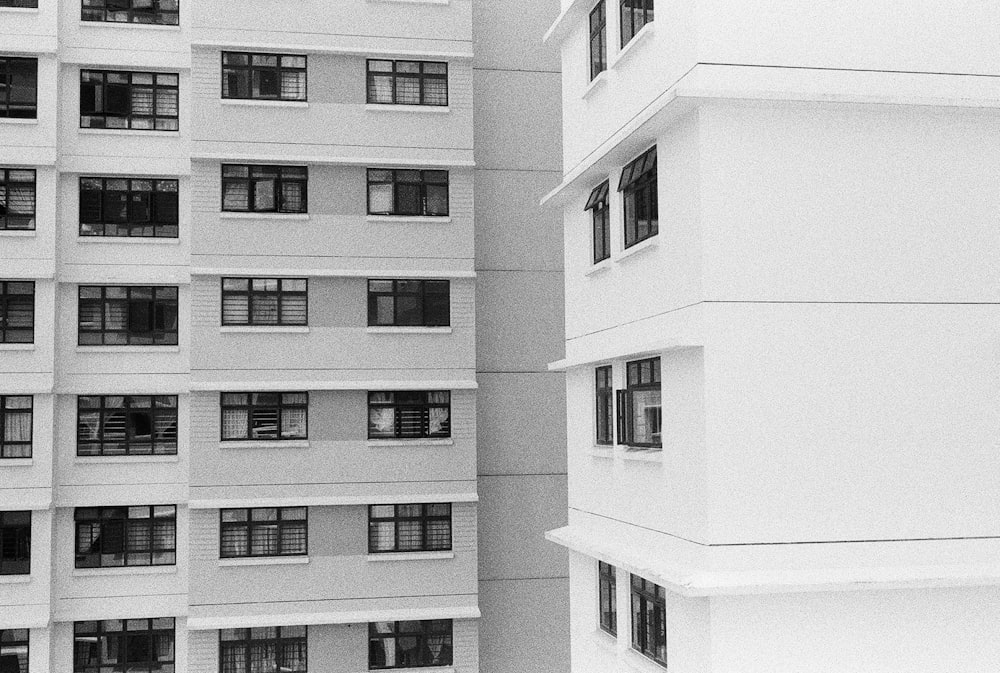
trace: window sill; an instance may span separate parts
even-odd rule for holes
[[[142,575],[163,574],[177,574],[177,565],[163,565],[161,566],[134,566],[107,568],[96,568],[74,569],[72,573],[73,577],[102,576]]]
[[[12,343],[8,344],[4,343],[0,343],[0,351],[35,351],[35,343]]]
[[[450,106],[426,105],[414,105],[383,103],[378,103],[374,104],[368,103],[365,106],[365,111],[419,113],[446,114],[450,113]],[[447,2],[427,2],[427,0],[368,0],[371,1],[394,2],[419,2],[429,4],[447,4]]]
[[[33,458],[29,457],[27,458],[6,458],[0,459],[0,467],[24,467],[33,465]]]
[[[293,557],[272,557],[250,558],[220,558],[217,564],[221,567],[252,566],[277,565],[304,564],[309,564],[309,556],[295,556]]]
[[[74,458],[74,464],[125,464],[148,463],[178,463],[180,458],[176,455],[145,455],[117,456],[78,456]]]
[[[367,215],[365,221],[375,223],[388,223],[411,224],[417,223],[440,224],[447,224],[452,222],[451,216],[405,216],[383,215]]]
[[[26,584],[31,582],[31,577],[30,573],[25,575],[10,575],[0,576],[0,584]]]
[[[23,8],[17,7],[0,7],[0,13],[9,12],[9,13],[32,14],[36,14],[40,13],[39,8],[35,7],[36,8],[24,7]]]
[[[222,333],[309,333],[310,330],[308,326],[221,326],[219,330]]]
[[[221,99],[221,105],[250,106],[283,107],[290,108],[309,108],[309,101],[287,100],[268,100],[246,99]]]
[[[389,2],[402,3],[421,4],[444,5],[450,4],[450,0],[367,0],[370,2]]]
[[[658,463],[662,463],[663,459],[663,453],[662,448],[648,449],[631,448],[627,447],[619,453],[622,459],[628,461]]]
[[[643,26],[624,47],[622,47],[608,66],[608,70],[617,68],[622,61],[636,49],[637,45],[647,42],[654,33],[655,23],[651,22]]]
[[[82,135],[136,135],[140,137],[171,137],[175,138],[179,137],[179,131],[150,130],[146,129],[107,129],[85,128],[79,128],[78,133]]]
[[[654,248],[658,245],[658,233],[629,247],[612,257],[613,261],[618,262],[622,261],[647,250]]]
[[[39,122],[37,118],[8,118],[4,117],[0,119],[0,124],[9,124],[32,125],[37,125]]]
[[[451,438],[443,438],[439,439],[370,439],[366,440],[366,446],[371,447],[403,447],[426,446],[453,446],[455,441]]]
[[[610,257],[594,264],[583,273],[584,277],[589,277],[597,275],[610,269],[612,264],[612,260]]]
[[[310,444],[308,440],[286,440],[282,441],[272,440],[255,440],[253,441],[223,441],[219,443],[219,449],[306,449],[310,448]]]
[[[595,445],[584,450],[584,453],[593,457],[605,459],[614,459],[614,446],[609,446]]]
[[[637,673],[655,673],[667,670],[667,665],[658,662],[653,659],[642,654],[630,646],[627,650],[624,651],[623,659],[625,663],[629,668]]]
[[[76,346],[76,353],[133,353],[137,354],[146,353],[180,353],[180,346],[145,346],[109,345],[105,346],[99,345],[94,345],[90,346]]]
[[[180,245],[180,238],[148,237],[125,237],[103,236],[78,236],[77,241],[83,244],[143,244],[166,245]]]
[[[402,552],[380,553],[369,553],[366,558],[370,562],[395,561],[411,561],[430,560],[453,559],[455,555],[453,551],[430,551],[426,552]]]
[[[0,237],[36,237],[36,230],[0,230]]]
[[[282,220],[309,220],[310,217],[308,213],[280,213],[258,212],[220,212],[219,217],[222,219],[259,219]]]
[[[372,334],[449,334],[453,332],[451,326],[441,327],[399,326],[372,326],[366,328],[366,332]]]
[[[177,25],[145,24],[141,23],[129,22],[99,21],[88,21],[80,20],[79,27],[96,28],[115,28],[119,29],[130,28],[137,28],[145,30],[155,30],[181,32],[181,26]]]
[[[593,92],[603,87],[607,82],[610,76],[609,71],[606,69],[601,72],[588,83],[581,95],[581,98],[586,99],[590,97]]]

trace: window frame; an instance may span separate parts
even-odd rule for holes
[[[18,662],[18,673],[29,673],[31,667],[30,648],[30,629],[26,628],[5,628],[0,630],[0,660],[4,659],[4,655],[10,656],[12,655],[17,656]],[[17,649],[24,647],[23,660]],[[7,633],[13,634],[9,639],[3,640]]]
[[[4,94],[0,98],[0,118],[23,119],[38,119],[38,58],[0,55],[0,80],[3,84],[2,90]],[[12,64],[25,64],[30,62],[34,66],[34,79],[33,98],[31,102],[20,102],[12,101],[13,93],[13,74],[10,68]],[[11,114],[13,106],[23,106],[23,111],[27,114]]]
[[[179,300],[179,287],[170,285],[82,285],[78,285],[78,345],[99,347],[110,346],[140,346],[175,347],[179,345],[179,325],[180,321]],[[83,308],[85,304],[101,303],[101,329],[84,329],[83,318]],[[111,302],[125,305],[125,329],[107,329],[108,308]],[[148,322],[153,326],[150,330],[132,330],[132,305],[142,303],[147,305]],[[174,328],[157,328],[156,324],[161,318],[166,324],[173,308]],[[90,343],[83,340],[85,334],[100,335],[101,343]],[[125,289],[125,297],[108,297],[108,289],[115,290]],[[100,297],[83,297],[84,290],[100,289]],[[124,335],[124,341],[106,342],[107,334]],[[133,294],[149,290],[151,297],[133,299]],[[174,297],[159,298],[160,291],[173,290]],[[141,341],[147,338],[151,340],[147,343]]]
[[[626,387],[616,393],[618,443],[632,448],[654,450],[662,450],[662,390],[661,357],[656,356],[626,362]],[[651,438],[660,435],[660,441],[640,442],[635,440],[634,423],[634,393],[654,391],[660,392],[660,405],[655,419],[659,432],[650,432]],[[649,365],[650,377],[648,381],[643,380],[642,369],[645,364]],[[637,382],[633,383],[633,371],[639,372]]]
[[[410,279],[388,278],[368,278],[368,327],[451,327],[451,282],[447,279]],[[418,322],[400,322],[400,307],[398,297],[419,297],[420,318]],[[391,323],[378,322],[378,302],[380,297],[393,297],[393,318]],[[440,302],[442,295],[447,301],[447,315],[443,317],[438,315],[428,316],[434,312],[434,296]],[[401,283],[419,283],[419,289],[416,293],[401,289]],[[392,289],[388,291],[373,289],[373,283],[383,283],[392,281]],[[428,287],[443,287],[445,291],[429,292]]]
[[[112,130],[144,132],[154,131],[174,133],[179,133],[179,122],[180,106],[179,85],[180,75],[176,72],[164,72],[117,70],[80,68],[80,115],[79,124],[81,129]],[[108,112],[109,87],[127,87],[128,113]],[[135,88],[151,89],[152,115],[133,113],[133,93]],[[160,92],[174,92],[173,102],[177,114],[159,114],[160,100]],[[85,111],[84,88],[88,86],[99,87],[100,95],[95,91],[94,101],[95,111]],[[109,76],[127,76],[128,83],[116,82],[108,83]],[[108,126],[108,119],[121,119],[125,121],[125,126]],[[132,125],[140,120],[149,120],[151,125],[146,127]],[[151,83],[134,82],[137,77],[151,77]],[[159,83],[161,78],[174,78],[175,83]],[[87,77],[93,77],[100,76],[100,84],[93,82]],[[87,119],[101,120],[100,126],[95,124]]]
[[[128,643],[131,637],[148,638],[148,647],[149,657],[145,662],[145,669],[157,673],[165,665],[176,666],[177,652],[176,622],[174,617],[96,620],[85,620],[73,621],[73,673],[106,673],[110,671],[117,673],[124,673],[140,662],[129,662],[127,658],[129,650]],[[81,662],[81,654],[96,654],[100,661],[100,652],[120,652],[120,658],[125,660],[113,664]],[[169,636],[173,658],[161,660],[155,656],[155,646],[157,639]],[[155,628],[154,623],[169,620],[170,628]],[[130,625],[145,621],[147,626],[142,629],[129,629]],[[120,630],[111,628],[114,623],[120,623]],[[115,647],[110,644],[110,640],[119,640]],[[88,625],[94,625],[92,631]],[[129,634],[141,634],[133,637]],[[81,643],[85,649],[81,650]]]
[[[607,20],[605,0],[600,0],[591,10],[588,17],[589,33],[590,81],[594,80],[600,73],[607,70]],[[598,58],[595,60],[595,37],[598,42]],[[596,26],[594,16],[599,13],[596,19]]]
[[[178,403],[180,398],[176,395],[77,395],[77,428],[76,455],[82,457],[99,457],[177,455],[179,439],[178,427],[179,419]],[[138,413],[147,413],[150,418],[150,427],[149,452],[132,451],[132,445],[143,443],[131,438],[130,419],[134,410]],[[119,441],[105,439],[107,417],[115,414],[123,414],[124,439]],[[160,440],[166,449],[157,451],[158,443],[155,430],[160,419],[173,420],[173,442]],[[97,413],[96,439],[87,439],[84,434],[85,427],[81,417],[89,413]],[[97,453],[81,452],[81,444],[99,444]],[[107,444],[124,445],[124,452],[115,454],[105,449]],[[122,406],[116,407],[107,405],[108,398],[122,398]],[[149,407],[133,406],[134,402],[142,398],[149,398]],[[83,402],[88,399],[97,399],[97,406],[84,406]],[[172,402],[172,405],[156,406],[161,401]]]
[[[33,344],[35,333],[35,308],[36,286],[35,281],[25,280],[0,280],[0,344],[12,343],[25,344]],[[23,301],[17,298],[30,297],[30,327],[16,327],[12,328],[9,326],[11,307],[14,301],[22,305]],[[12,293],[8,287],[13,283],[30,286],[31,293]],[[20,334],[29,331],[31,336],[28,340],[10,340],[8,332],[15,331]]]
[[[668,666],[666,624],[665,588],[634,574],[630,574],[631,639],[630,645],[633,650],[664,667]],[[657,653],[658,642],[649,643],[650,636],[662,636],[663,658],[659,657]],[[652,603],[653,624],[651,629],[647,619],[647,605]],[[635,614],[640,614],[640,620],[636,623]]]
[[[33,454],[33,424],[34,420],[33,407],[33,395],[19,395],[1,394],[0,399],[0,465],[5,460],[31,458]],[[7,440],[7,431],[8,417],[25,414],[26,412],[29,418],[28,427],[28,440]],[[8,407],[8,402],[11,398],[28,400],[28,407]],[[8,455],[9,449],[15,447],[26,447],[27,451],[26,455]]]
[[[175,239],[179,237],[180,208],[179,203],[179,179],[173,178],[120,176],[80,176],[78,184],[78,236],[83,237],[126,238],[162,238]],[[113,221],[108,212],[109,194],[125,194],[126,221]],[[84,203],[85,193],[98,193],[100,202],[100,215],[97,221],[86,221]],[[149,219],[145,222],[133,218],[133,207],[138,203],[137,196],[148,194],[147,210]],[[107,189],[108,182],[127,182],[127,190]],[[173,221],[168,217],[171,213],[171,206],[163,201],[162,194],[173,195],[172,213]],[[150,182],[150,190],[133,189],[134,183]],[[84,188],[87,181],[100,181],[101,189]],[[116,227],[116,231],[127,233],[107,233],[109,227]],[[147,235],[140,231],[151,227],[153,233]],[[84,226],[101,227],[99,232],[95,229],[87,230]],[[172,185],[173,189],[165,188]]]
[[[610,231],[609,181],[606,180],[592,190],[585,207],[585,211],[589,210],[591,214],[592,230],[592,258],[594,265],[611,257]]]
[[[75,555],[74,567],[78,569],[177,566],[177,505],[173,504],[151,505],[74,507]],[[146,549],[130,550],[131,543],[130,536],[135,534],[128,522],[148,522]],[[164,522],[172,521],[172,547],[156,548],[156,525],[157,521]],[[120,550],[104,551],[105,530],[104,525],[115,523],[120,526]],[[90,545],[86,553],[81,551],[81,533],[85,530],[93,530],[97,533],[89,535]],[[149,563],[129,563],[129,556],[143,554],[148,555]],[[122,557],[120,564],[105,564],[105,556],[118,554]],[[132,517],[132,510],[147,509],[147,516]],[[172,516],[156,516],[157,509],[172,510]],[[157,552],[167,554],[168,560],[157,562],[155,556]],[[96,556],[96,565],[87,563],[84,559]],[[91,550],[95,544],[100,544],[100,550],[96,554]],[[109,543],[117,542],[113,536]],[[116,515],[124,511],[124,516]],[[93,515],[86,515],[93,510]]]
[[[4,194],[3,208],[5,213],[0,214],[0,231],[32,231],[36,230],[37,204],[37,170],[30,168],[15,168],[9,167],[0,167],[0,187]],[[16,213],[11,215],[10,208],[10,189],[12,185],[22,188],[31,185],[31,214]],[[11,173],[31,173],[31,181],[10,180]],[[28,218],[28,226],[11,226],[11,220]]]
[[[449,107],[449,72],[448,61],[419,61],[403,59],[366,59],[366,105],[416,105],[434,107]],[[397,81],[401,78],[414,78],[418,79],[419,95],[420,103],[406,102],[399,102],[397,94]],[[444,102],[432,103],[425,102],[425,80],[444,80],[445,84],[444,93]],[[375,100],[373,94],[375,90],[374,84],[376,77],[391,77],[392,83],[392,101],[383,101]],[[398,71],[399,63],[419,63],[419,73],[403,72]],[[444,73],[426,73],[424,68],[428,65],[444,65]],[[372,70],[372,63],[392,63],[392,70]]]
[[[258,628],[234,628],[218,630],[219,648],[219,661],[218,672],[223,673],[227,670],[224,666],[226,649],[242,649],[244,665],[243,669],[236,668],[237,673],[251,673],[255,670],[253,656],[254,648],[261,648],[267,652],[272,646],[275,654],[276,671],[291,673],[306,673],[308,669],[308,625],[288,626],[262,627],[262,629],[275,628],[275,637],[254,638],[254,632]],[[292,646],[299,648],[302,655],[301,667],[286,666],[285,648]],[[222,635],[226,632],[243,632],[242,638],[225,640]],[[281,633],[289,629],[304,629],[302,636],[286,636]]]
[[[656,144],[634,159],[622,169],[618,190],[622,195],[622,205],[624,232],[624,249],[629,248],[643,241],[658,235],[658,189]],[[639,216],[639,206],[640,202],[647,215],[646,233],[640,235],[639,231],[641,220]]]
[[[154,8],[151,12],[135,8],[135,0],[117,0],[128,4],[127,9],[109,9],[107,0],[84,0],[81,4],[81,21],[91,23],[125,23],[143,26],[147,25],[156,26],[179,26],[180,0],[175,0],[178,9],[161,9],[162,0],[151,0]],[[125,14],[128,18],[124,21],[106,18],[110,14]],[[103,12],[105,18],[88,18],[88,8],[95,17],[97,12]],[[136,19],[143,17],[154,17],[154,21],[141,21]],[[174,21],[164,20],[170,17],[174,17]],[[88,7],[88,3],[93,3]]]
[[[32,512],[28,510],[8,510],[0,512],[0,576],[22,576],[31,574],[31,550]],[[27,523],[19,522],[8,523],[8,519],[14,520],[15,516],[19,519],[27,518]],[[12,547],[15,551],[14,555],[10,557],[4,556],[4,552]]]
[[[654,18],[654,0],[619,0],[620,47],[623,48],[640,32],[643,27],[653,22]],[[641,4],[639,10],[642,16],[641,21],[636,21],[636,15],[634,11],[628,11],[629,20],[627,24],[630,30],[626,31],[626,6],[630,3]],[[629,10],[633,9],[630,5]]]
[[[309,391],[269,391],[265,392],[233,391],[221,391],[220,396],[220,442],[248,442],[300,441],[308,440],[309,414]],[[254,417],[253,412],[257,409],[276,410],[276,437],[253,437],[253,425]],[[301,409],[305,410],[305,432],[300,436],[282,437],[281,433],[283,413],[286,410]],[[225,413],[226,409],[246,410],[247,418],[247,434],[243,437],[225,437]],[[254,395],[277,395],[278,401],[276,405],[254,403]],[[247,395],[247,404],[240,404],[226,403],[225,399],[226,395]],[[305,403],[290,402],[285,404],[283,395],[305,395]]]
[[[614,432],[615,417],[614,412],[614,394],[613,369],[611,365],[603,365],[595,368],[595,444],[599,446],[613,446],[615,437]],[[605,417],[602,423],[602,410],[604,411]]]
[[[617,589],[616,566],[598,560],[598,625],[601,630],[613,636],[617,636]]]
[[[368,440],[410,440],[443,439],[451,438],[453,429],[452,396],[450,390],[427,390],[415,391],[406,390],[402,391],[369,391],[367,404],[368,416]],[[393,409],[393,432],[392,436],[381,434],[373,434],[372,411],[376,409],[389,409]],[[419,409],[421,414],[420,435],[401,434],[402,416],[397,410],[401,408],[412,409]],[[430,430],[430,411],[436,408],[447,408],[447,429],[432,434]],[[373,401],[373,396],[380,395],[400,395],[425,395],[425,400],[421,402],[400,402],[395,400],[387,402]],[[449,397],[445,403],[430,401],[430,394],[443,393]]]
[[[454,623],[452,619],[440,619],[436,620],[405,620],[368,622],[368,639],[369,645],[368,670],[384,670],[452,666],[454,662]],[[439,661],[432,661],[423,663],[407,661],[400,663],[404,658],[400,656],[398,643],[401,638],[414,638],[418,641],[413,651],[429,651],[428,639],[437,637],[443,638],[442,651],[447,647],[447,657]],[[376,652],[375,643],[392,639],[396,665],[376,665],[374,661]],[[403,630],[400,624],[421,624],[421,631]],[[384,633],[377,631],[377,624],[389,624],[391,631]],[[438,624],[443,628],[434,630]],[[446,624],[447,630],[442,627]]]
[[[259,100],[281,102],[308,102],[308,54],[279,53],[275,52],[252,52],[223,50],[220,54],[221,73],[220,90],[220,99],[225,100]],[[278,90],[277,96],[266,96],[262,95],[254,96],[252,82],[256,72],[273,72],[276,78]],[[283,97],[282,92],[282,75],[285,72],[303,73],[304,77],[303,82],[302,97],[298,98]],[[233,95],[231,86],[227,86],[227,71],[240,72],[246,71],[250,84],[246,96]],[[254,57],[276,57],[276,65],[272,66],[253,65]],[[226,63],[227,56],[246,56],[248,65],[235,65]],[[282,60],[286,58],[300,58],[304,60],[304,66],[284,66]],[[227,96],[227,88],[230,90]]]
[[[260,326],[264,327],[287,326],[308,327],[308,278],[285,278],[239,277],[225,276],[220,279],[221,302],[220,311],[220,321],[222,326]],[[262,322],[254,320],[254,300],[272,296],[276,299],[277,322]],[[247,313],[247,322],[234,322],[227,319],[226,303],[227,299],[241,298],[246,297]],[[302,322],[298,322],[286,320],[284,310],[285,298],[300,297],[305,300],[305,310]],[[254,281],[277,281],[277,290],[260,290],[254,289]],[[247,290],[226,289],[226,281],[247,281]],[[306,284],[304,290],[285,290],[284,285],[290,281],[302,282]]]
[[[222,183],[220,207],[221,212],[308,215],[308,193],[309,171],[308,165],[248,164],[221,163],[221,179]],[[256,192],[254,187],[257,182],[274,181],[272,198],[275,208],[258,208],[255,200]],[[246,184],[246,208],[226,208],[227,185]],[[293,210],[287,206],[282,187],[287,183],[301,185],[301,209]],[[226,176],[226,169],[246,169],[246,177]],[[276,170],[277,176],[259,176],[254,173],[264,170]],[[292,175],[286,176],[282,173],[294,170],[304,172],[304,178]]]
[[[0,0],[0,7],[11,8],[38,8],[38,0]]]
[[[451,502],[446,503],[426,503],[375,505],[368,505],[368,554],[405,553],[412,553],[442,551],[453,551],[453,507]],[[421,544],[419,548],[400,547],[400,523],[408,523],[419,522]],[[392,548],[379,548],[374,544],[379,538],[377,532],[378,524],[392,523],[394,539]],[[447,521],[448,534],[446,543],[432,546],[428,541],[432,538],[430,531],[432,524]],[[393,507],[393,516],[377,516],[375,510],[380,507]],[[401,508],[420,507],[419,515],[400,514]],[[432,508],[447,506],[447,514],[431,514]]]
[[[299,557],[307,557],[309,553],[309,508],[305,506],[290,506],[286,507],[259,507],[219,508],[219,559],[225,559]],[[277,553],[253,553],[254,527],[275,525],[277,532]],[[223,543],[227,529],[246,529],[245,554],[235,554],[227,552]],[[285,542],[284,529],[302,526],[303,536],[302,551],[284,551]],[[276,519],[253,521],[253,511],[276,510]],[[225,521],[225,512],[245,512],[245,518],[241,521]],[[283,513],[289,510],[304,510],[303,518],[283,519]]]
[[[366,183],[367,215],[399,217],[448,217],[450,213],[450,172],[445,169],[385,168],[374,168],[369,167],[366,171]],[[391,185],[393,206],[391,211],[374,211],[372,205],[372,185]],[[400,191],[399,186],[415,186],[421,206],[420,212],[406,212],[400,205]],[[429,212],[428,206],[429,202],[428,187],[441,187],[444,186],[445,207],[443,212]],[[399,176],[409,173],[419,173],[419,181],[411,181],[403,179]],[[389,181],[373,179],[373,173],[390,173]],[[432,180],[430,174],[444,174],[443,182]]]

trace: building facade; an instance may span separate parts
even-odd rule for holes
[[[545,203],[564,213],[567,356],[552,367],[567,374],[569,524],[547,535],[570,552],[572,671],[691,673],[981,671],[997,669],[998,529],[998,305],[997,166],[990,149],[996,142],[1000,67],[988,28],[999,18],[993,6],[955,8],[922,1],[902,12],[891,3],[674,2],[631,0],[614,3],[566,0],[546,39],[562,48],[564,177]]]
[[[543,531],[565,522],[564,376],[545,367],[563,354],[561,244],[552,215],[533,204],[559,181],[558,56],[540,41],[553,7],[477,6],[469,0],[370,0],[362,3],[260,0],[239,8],[221,0],[0,0],[0,671],[22,673],[436,670],[457,672],[568,671],[568,575],[565,554],[544,542]],[[534,34],[533,52],[513,54],[507,41]]]

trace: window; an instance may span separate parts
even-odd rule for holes
[[[35,230],[36,183],[36,171],[25,169],[0,168],[0,230]]]
[[[367,64],[367,104],[397,104],[443,106],[448,106],[448,65],[444,62],[374,60],[368,59]]]
[[[178,131],[179,83],[178,73],[169,73],[81,70],[80,128],[149,130]]]
[[[300,555],[307,555],[307,507],[285,507],[283,508],[252,508],[224,509],[220,511],[221,519],[220,558],[289,556]]]
[[[368,281],[368,326],[450,326],[450,282],[446,280],[403,280],[373,279]]]
[[[175,673],[175,620],[171,617],[166,618],[120,619],[74,622],[74,673]]]
[[[369,623],[369,670],[434,666],[450,666],[453,662],[453,650],[452,619],[442,620],[403,621],[377,622]]]
[[[79,185],[79,235],[85,236],[178,238],[178,179],[81,177]]]
[[[450,550],[452,546],[451,531],[451,503],[433,503],[429,504],[369,505],[369,553],[431,551]]]
[[[247,278],[222,278],[222,325],[258,325],[303,326],[308,324],[308,310],[307,279]]]
[[[375,169],[369,168],[367,172],[368,198],[368,214],[376,215],[447,216],[449,211],[449,174],[445,170]]]
[[[30,571],[31,511],[1,511],[0,516],[0,575],[28,575]]]
[[[612,425],[613,421],[613,397],[612,366],[597,367],[595,371],[596,425],[596,444],[601,445],[613,445]]]
[[[605,2],[601,0],[591,11],[589,16],[590,38],[590,78],[594,79],[597,75],[606,70],[606,25]]]
[[[0,118],[26,118],[33,119],[37,118],[37,59],[29,58],[5,57],[0,56]]]
[[[154,506],[96,507],[76,508],[74,514],[76,526],[76,568],[176,565],[176,505],[156,505]]]
[[[660,357],[626,363],[627,388],[618,392],[618,429],[619,443],[633,447],[658,448],[662,447],[661,430],[662,423],[661,404]]]
[[[599,608],[599,624],[601,629],[613,635],[617,635],[617,611],[616,602],[617,598],[616,585],[616,567],[598,560]]]
[[[307,57],[303,55],[296,55],[234,52],[222,51],[222,99],[244,99],[302,101],[306,101],[307,71]]]
[[[30,8],[38,8],[38,0],[0,0],[0,7]],[[0,669],[2,669],[1,665]]]
[[[0,670],[4,673],[28,673],[29,653],[29,629],[1,629],[0,634]]]
[[[34,329],[34,295],[35,285],[33,281],[0,281],[0,343],[33,343]]]
[[[305,673],[307,669],[307,626],[282,626],[278,627],[264,627],[223,629],[219,630],[220,652],[220,673],[261,673],[275,671],[286,673]]]
[[[308,403],[308,392],[271,392],[267,393],[221,393],[222,420],[221,427],[221,440],[290,440],[307,438]]]
[[[239,165],[222,164],[222,211],[227,212],[264,212],[287,213],[307,213],[307,193],[308,171],[306,166]]]
[[[624,47],[640,30],[643,26],[653,21],[653,11],[654,7],[653,0],[619,0],[620,4],[621,26],[621,46]]]
[[[166,25],[179,25],[179,0],[83,0],[82,13],[82,21],[88,21]]]
[[[368,401],[369,415],[368,438],[373,439],[447,438],[451,436],[450,415],[450,391],[397,391],[395,392],[370,392]]]
[[[175,455],[177,451],[178,396],[78,396],[77,456],[166,455]]]
[[[30,458],[32,454],[33,396],[0,396],[0,460],[11,458]]]
[[[665,594],[664,588],[635,575],[631,575],[632,644],[634,649],[664,666],[667,666],[666,641]]]
[[[593,260],[595,264],[610,257],[610,230],[609,221],[610,215],[608,195],[610,184],[606,181],[593,189],[584,210],[591,210],[593,234]]]
[[[624,212],[625,238],[625,249],[658,233],[657,172],[656,150],[655,145],[624,168],[621,175],[618,191],[622,193]]]
[[[79,286],[79,322],[78,345],[178,345],[178,287],[141,286]]]

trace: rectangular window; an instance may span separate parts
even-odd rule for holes
[[[624,215],[625,239],[625,249],[658,233],[657,169],[656,149],[655,145],[622,169],[618,191],[622,193]]]
[[[302,673],[307,672],[307,626],[281,626],[279,627],[264,627],[221,629],[219,633],[220,653],[220,673],[263,673],[267,672]]]
[[[0,168],[0,230],[35,230],[36,201],[36,170],[26,169]]]
[[[631,575],[632,644],[634,649],[665,667],[667,663],[666,640],[665,589],[636,575]]]
[[[599,624],[601,629],[613,635],[617,635],[617,611],[616,602],[617,598],[616,585],[616,567],[598,560],[599,600]]]
[[[2,511],[0,515],[0,575],[30,575],[31,511]]]
[[[595,368],[596,441],[597,445],[613,445],[613,396],[612,367],[610,365]]]
[[[178,179],[80,177],[79,186],[79,235],[85,236],[178,238],[179,217],[178,194]]]
[[[0,460],[14,458],[30,458],[32,454],[33,407],[33,396],[6,396],[0,395]]]
[[[239,99],[301,101],[307,101],[307,57],[303,55],[234,52],[222,51],[222,99]]]
[[[608,194],[609,190],[609,182],[605,181],[593,189],[584,210],[591,210],[593,237],[593,260],[595,264],[610,257],[610,215]]]
[[[303,166],[246,165],[222,164],[222,212],[233,212],[307,213],[307,198],[308,168]]]
[[[155,505],[149,506],[106,507],[84,507],[75,509],[74,516],[76,531],[76,568],[90,568],[136,566],[167,566],[176,564],[176,505]]]
[[[179,24],[179,0],[83,0],[82,7],[82,20],[86,21],[164,25],[171,25],[175,26]]]
[[[235,440],[290,440],[307,438],[308,412],[308,393],[304,392],[232,393],[223,392],[221,396],[221,437],[222,441]]]
[[[37,59],[0,56],[0,118],[24,118],[33,119],[37,118]]]
[[[660,358],[656,357],[627,363],[627,389],[618,391],[618,427],[619,443],[635,447],[659,449],[662,445],[661,429],[662,425],[661,396]]]
[[[38,0],[0,0],[0,7],[29,8],[38,8]]]
[[[116,619],[74,622],[74,662],[73,673],[175,673],[175,620],[171,616],[166,618]]]
[[[33,281],[0,281],[0,343],[33,343],[34,331],[34,297],[35,285]]]
[[[294,556],[302,556],[308,554],[307,535],[307,507],[285,507],[281,508],[253,508],[221,509],[220,514],[221,521],[220,536],[220,558]]]
[[[1,629],[0,634],[0,670],[4,673],[28,673],[29,655],[29,629]]]
[[[446,280],[410,280],[370,279],[368,283],[368,326],[450,326],[450,282]]]
[[[450,391],[397,391],[395,392],[369,392],[368,407],[369,413],[368,438],[373,439],[393,439],[446,438],[451,436],[450,413]]]
[[[374,622],[369,623],[369,670],[424,667],[429,666],[451,666],[453,662],[453,627],[452,620],[435,620]]]
[[[77,456],[168,455],[177,455],[178,396],[78,396]]]
[[[222,278],[222,325],[281,326],[304,326],[308,324],[308,279],[248,278]]]
[[[375,60],[369,59],[367,63],[367,104],[392,104],[448,106],[448,63],[441,62]]]
[[[450,550],[452,546],[451,525],[451,503],[433,503],[429,504],[369,505],[369,553],[433,551]]]
[[[90,70],[84,69],[81,73],[80,112],[80,128],[177,131],[179,127],[178,117],[179,103],[179,77],[177,73],[163,73]]]
[[[621,30],[621,46],[623,47],[648,23],[653,22],[654,6],[653,0],[619,0],[620,4]]]
[[[597,75],[606,70],[606,25],[605,2],[601,0],[591,11],[589,16],[590,38],[590,78],[594,79]]]
[[[80,286],[78,312],[78,345],[178,345],[178,288],[166,286]]]
[[[375,215],[420,216],[447,216],[449,211],[449,172],[444,170],[376,169],[368,168],[367,173],[368,205],[368,214]]]

